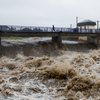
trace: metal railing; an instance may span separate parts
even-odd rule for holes
[[[9,32],[64,32],[77,33],[75,32],[80,33],[100,33],[100,29],[84,29],[70,28],[65,28],[55,27],[54,29],[51,27],[42,27],[28,26],[21,26],[7,25],[0,25],[0,31]]]

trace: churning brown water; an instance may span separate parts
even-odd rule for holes
[[[18,41],[14,40],[9,42],[8,40],[3,41],[2,52],[2,56],[0,59],[0,100],[100,100],[100,49],[95,49],[95,47],[91,44],[92,45],[82,44],[65,44],[59,45],[48,42],[49,41],[41,42],[33,41],[33,43],[29,43],[27,39],[25,40]],[[32,42],[32,37],[31,40]]]

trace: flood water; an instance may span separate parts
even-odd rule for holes
[[[2,43],[2,55],[0,58],[0,100],[100,100],[100,49],[95,46],[92,44],[78,44],[77,42],[73,42],[68,44],[65,43],[61,45],[54,44],[48,41],[48,39],[32,38],[28,38],[30,39],[14,40],[3,40]]]

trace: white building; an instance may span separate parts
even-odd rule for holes
[[[96,29],[96,22],[89,20],[85,20],[83,21],[78,23],[77,26],[79,29]]]

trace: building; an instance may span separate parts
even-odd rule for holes
[[[93,33],[94,33],[96,28],[96,22],[89,20],[85,20],[81,22],[80,22],[77,24],[78,32],[85,33],[85,32],[88,33],[86,32]],[[80,35],[79,40],[87,40],[87,36],[83,36],[81,37]]]
[[[89,20],[85,20],[83,21],[78,23],[77,25],[78,29],[96,29],[96,22]]]

